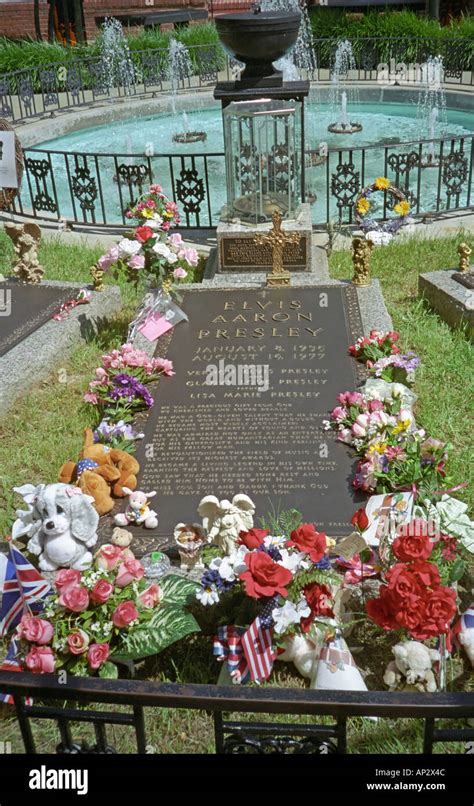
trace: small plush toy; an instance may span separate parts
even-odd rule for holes
[[[215,543],[225,554],[231,554],[235,549],[240,531],[248,531],[253,528],[253,515],[255,511],[255,506],[251,499],[245,494],[236,494],[232,501],[224,500],[220,501],[216,496],[210,495],[203,498],[200,502],[198,508],[198,513],[203,519],[203,526],[207,531],[210,542]]]
[[[13,525],[12,534],[13,539],[23,536],[29,537],[27,550],[39,557],[39,568],[44,571],[54,571],[60,568],[71,568],[83,570],[91,565],[93,557],[89,550],[97,541],[97,528],[99,516],[94,507],[90,496],[83,494],[78,487],[60,483],[46,485],[42,484],[36,486],[29,484],[14,489],[27,502],[28,510],[17,510],[18,517]]]
[[[114,516],[114,523],[118,526],[122,527],[131,524],[142,525],[146,528],[153,529],[158,525],[158,520],[157,513],[149,507],[148,500],[156,495],[156,491],[146,493],[139,491],[134,491],[124,486],[124,493],[129,496],[128,504],[124,513],[119,513]]]
[[[133,456],[119,449],[111,449],[107,446],[94,442],[92,429],[86,429],[84,445],[78,462],[67,461],[61,468],[59,474],[59,480],[64,483],[77,485],[84,493],[92,496],[94,500],[94,505],[99,515],[103,515],[113,510],[114,502],[113,497],[125,497],[124,486],[132,490],[136,488],[137,481],[136,476],[139,470],[139,464]]]
[[[392,650],[395,660],[389,663],[384,674],[384,682],[389,686],[390,690],[402,689],[409,686],[424,692],[435,692],[437,688],[436,678],[432,669],[432,663],[440,660],[440,653],[436,650],[426,647],[423,643],[415,641],[402,641],[394,646]]]
[[[453,636],[456,644],[463,648],[473,668],[474,668],[474,601],[462,614],[453,630]]]
[[[312,638],[294,634],[286,638],[284,646],[284,652],[279,654],[277,659],[280,661],[292,661],[298,672],[304,677],[310,679],[313,677],[317,666],[321,649],[321,643]]]

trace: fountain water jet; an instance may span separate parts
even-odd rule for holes
[[[317,69],[317,61],[313,43],[312,29],[306,5],[305,0],[262,0],[261,7],[262,11],[272,11],[301,12],[301,21],[297,41],[287,56],[274,63],[278,70],[283,71],[283,81],[298,81],[302,76],[303,71],[313,75]]]
[[[98,42],[98,47],[106,85],[109,90],[116,86],[122,86],[125,90],[129,94],[135,82],[135,70],[128,43],[121,24],[115,17],[106,17]]]
[[[351,134],[362,131],[363,125],[359,122],[350,120],[348,109],[349,98],[352,96],[352,103],[357,102],[356,92],[346,83],[350,69],[355,71],[356,67],[351,44],[347,39],[338,44],[335,54],[333,69],[331,75],[331,104],[333,108],[333,114],[337,115],[337,119],[328,126],[328,131],[338,134]]]
[[[444,67],[441,55],[428,58],[421,68],[421,79],[422,89],[417,107],[417,116],[419,123],[419,133],[420,139],[425,139],[428,135],[429,141],[426,147],[426,153],[420,158],[420,167],[424,168],[435,167],[439,166],[439,159],[435,153],[435,143],[436,137],[442,136],[447,127],[446,99],[443,84]]]

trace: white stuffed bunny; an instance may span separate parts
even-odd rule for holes
[[[157,513],[149,507],[148,499],[150,499],[156,495],[156,490],[149,493],[145,493],[140,491],[135,491],[123,486],[123,490],[129,497],[128,503],[124,513],[118,513],[114,518],[114,523],[118,526],[126,526],[129,524],[142,525],[146,528],[152,529],[157,527],[158,523]]]
[[[414,686],[421,691],[435,692],[437,688],[436,679],[432,667],[432,662],[440,660],[440,653],[436,650],[429,648],[419,641],[402,641],[394,646],[391,650],[396,660],[389,663],[384,674],[384,681],[392,691],[407,685]]]
[[[30,538],[26,549],[39,557],[39,568],[44,571],[54,571],[60,568],[72,568],[83,570],[91,565],[93,557],[89,550],[97,541],[97,528],[99,517],[93,505],[94,498],[83,493],[78,487],[61,483],[42,485],[36,486],[28,484],[13,490],[23,496],[29,510],[17,510],[17,518],[12,529],[12,539],[24,536]]]
[[[225,554],[230,555],[235,549],[240,531],[247,531],[253,528],[253,517],[255,510],[255,506],[251,499],[245,494],[236,494],[231,502],[225,499],[221,501],[215,496],[210,495],[203,498],[199,503],[198,512],[203,519],[203,526],[207,531],[210,542],[215,543]]]

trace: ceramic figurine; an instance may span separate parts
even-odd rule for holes
[[[177,545],[181,560],[181,569],[186,570],[190,570],[194,568],[203,568],[204,566],[200,559],[201,551],[207,540],[203,527],[198,524],[190,524],[178,523],[174,530],[174,538]]]
[[[158,525],[158,520],[157,513],[149,507],[148,500],[156,495],[156,491],[146,493],[139,491],[133,491],[127,487],[123,487],[124,492],[130,497],[124,513],[119,513],[114,516],[114,523],[118,526],[126,526],[130,524],[142,525],[146,528],[153,529]]]
[[[384,681],[391,690],[412,686],[421,691],[434,693],[437,689],[436,679],[432,668],[432,662],[440,660],[440,654],[437,650],[431,649],[420,642],[414,641],[402,641],[394,646],[392,650],[395,660],[389,663],[384,674]]]
[[[319,660],[311,681],[310,687],[315,689],[338,690],[366,691],[367,687],[350,651],[339,630],[336,629],[335,635],[327,639],[321,650]]]
[[[210,541],[218,546],[223,553],[230,555],[235,549],[240,531],[249,531],[253,526],[253,517],[255,510],[255,506],[251,499],[245,494],[236,494],[232,501],[224,500],[220,501],[217,497],[210,495],[203,498],[198,507],[198,513],[203,519],[203,526],[207,533]]]
[[[37,486],[29,484],[13,489],[22,496],[29,507],[26,511],[17,511],[18,518],[13,525],[12,534],[13,539],[23,536],[30,537],[27,547],[28,551],[39,557],[39,568],[44,571],[54,571],[60,568],[71,568],[83,570],[91,566],[93,556],[89,550],[97,541],[97,528],[99,517],[93,505],[93,497],[83,494],[78,487],[60,483],[46,485],[42,484]]]
[[[16,224],[12,222],[6,222],[4,226],[5,233],[9,236],[12,241],[16,257],[15,264],[13,270],[15,276],[22,282],[30,284],[36,284],[40,282],[44,275],[44,269],[40,264],[38,258],[38,249],[41,236],[41,229],[36,223]]]

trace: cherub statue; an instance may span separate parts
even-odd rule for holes
[[[207,531],[210,542],[214,543],[227,555],[232,553],[235,549],[240,531],[247,531],[253,528],[253,517],[255,510],[255,506],[251,499],[245,494],[238,494],[233,497],[232,502],[225,500],[220,501],[216,496],[210,495],[203,498],[200,502],[198,508],[198,513],[203,519],[203,526]]]
[[[354,237],[352,241],[352,259],[354,270],[354,275],[351,283],[357,286],[368,286],[371,284],[370,269],[370,256],[374,245],[372,241],[359,237]]]
[[[14,275],[22,282],[30,284],[36,284],[40,282],[44,275],[44,269],[40,264],[38,258],[38,248],[41,237],[41,229],[36,223],[16,224],[12,222],[6,222],[4,226],[5,231],[12,241],[16,257],[15,264],[13,268]]]
[[[463,242],[459,246],[457,251],[459,256],[459,273],[470,272],[470,255],[472,254],[472,250],[467,244]]]

